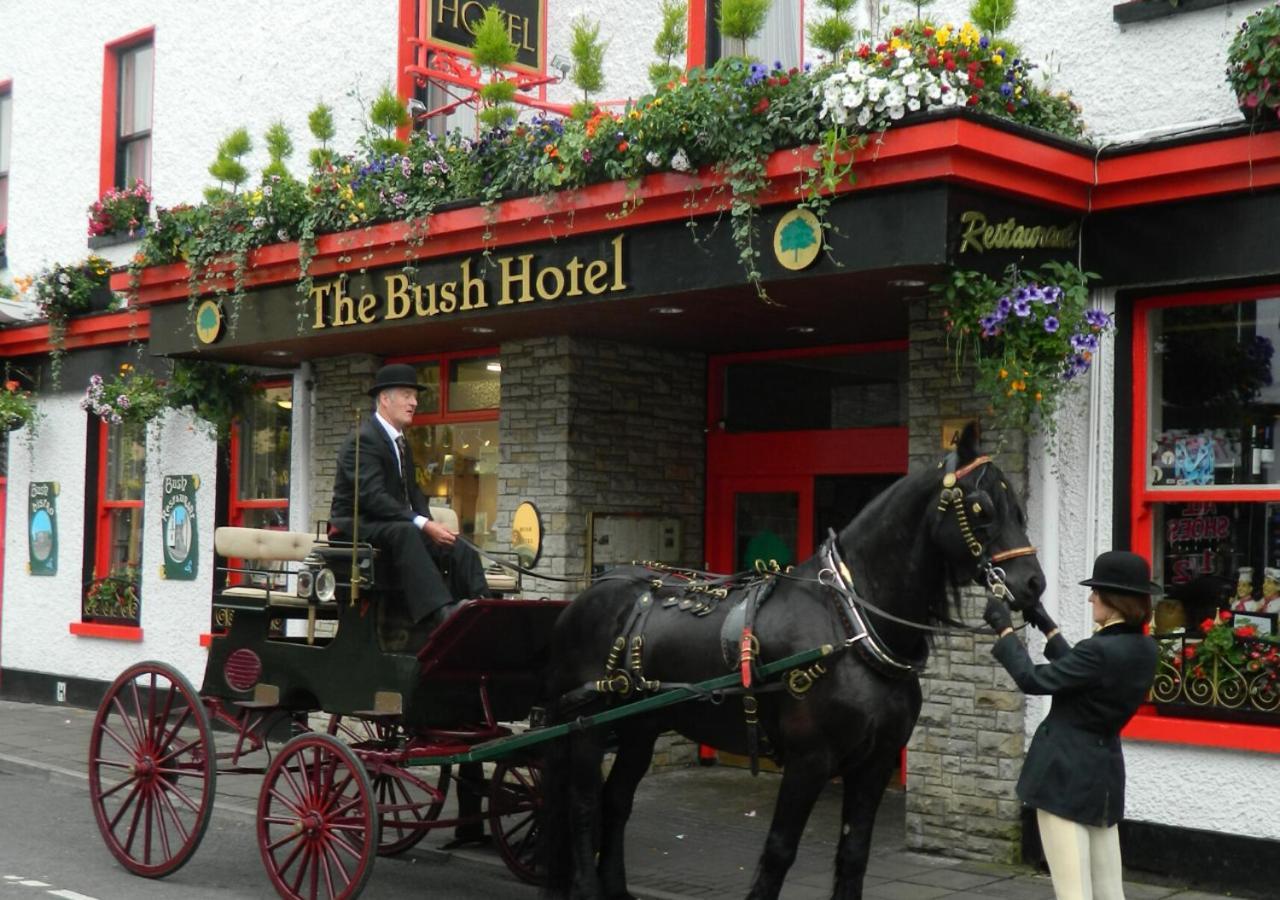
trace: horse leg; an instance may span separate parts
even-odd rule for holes
[[[656,729],[627,730],[619,734],[617,754],[603,790],[600,853],[598,865],[599,877],[605,900],[632,900],[626,888],[625,861],[625,829],[632,811],[635,791],[650,765],[658,733]]]
[[[568,772],[561,772],[567,800],[562,832],[558,827],[556,840],[563,839],[568,848],[568,872],[552,877],[561,891],[566,887],[569,900],[599,900],[600,890],[595,864],[600,828],[599,810],[601,781],[600,771],[605,751],[600,736],[591,732],[569,735],[566,759]]]
[[[818,797],[833,773],[826,753],[810,753],[788,758],[777,797],[769,833],[748,894],[748,900],[777,900],[787,872],[793,863],[806,822]]]
[[[863,896],[863,882],[869,858],[874,820],[899,754],[895,748],[872,753],[869,757],[844,766],[841,773],[844,786],[842,808],[842,826],[837,848],[835,881],[832,900],[860,900]]]

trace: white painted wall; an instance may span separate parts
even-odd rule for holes
[[[144,512],[141,601],[142,642],[72,636],[68,625],[80,621],[80,596],[84,541],[85,430],[93,423],[79,407],[80,395],[69,391],[41,401],[44,418],[32,440],[21,430],[11,437],[8,507],[6,513],[5,594],[0,639],[6,668],[110,681],[131,662],[154,658],[173,664],[198,684],[203,674],[205,650],[198,645],[198,635],[209,630],[212,546],[216,482],[214,447],[203,425],[184,413],[170,412],[150,426],[147,443],[147,477]],[[201,558],[195,581],[170,581],[162,578],[163,554],[161,519],[162,475],[198,475],[202,483],[195,497]],[[59,481],[58,500],[58,571],[54,577],[39,577],[28,574],[27,495],[31,481]]]

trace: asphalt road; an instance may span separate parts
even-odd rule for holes
[[[248,816],[215,808],[209,828],[193,858],[181,870],[162,880],[141,879],[125,871],[108,853],[94,823],[86,787],[65,778],[49,777],[0,764],[0,900],[46,900],[51,896],[72,900],[147,900],[153,898],[202,900],[275,897],[258,854],[253,822]],[[537,891],[518,882],[495,860],[493,865],[433,852],[416,850],[400,858],[379,858],[362,898],[484,898],[488,900],[534,900]]]

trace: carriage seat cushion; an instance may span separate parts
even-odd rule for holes
[[[311,533],[239,527],[220,527],[215,530],[215,549],[218,554],[227,558],[265,560],[302,561],[318,542],[316,536]]]
[[[294,593],[282,590],[271,590],[243,585],[238,585],[221,590],[220,598],[227,600],[252,600],[261,602],[273,607],[282,607],[306,609],[310,604],[308,599],[297,597]],[[336,611],[338,605],[336,599],[316,604],[318,612]]]

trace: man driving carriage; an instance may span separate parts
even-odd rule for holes
[[[346,440],[339,452],[329,519],[338,539],[357,537],[387,552],[395,568],[414,638],[420,642],[457,610],[458,600],[489,596],[481,560],[473,547],[458,540],[456,534],[432,518],[427,499],[416,483],[413,456],[403,432],[412,422],[421,389],[413,367],[404,363],[382,366],[369,393],[375,400],[374,415]],[[359,487],[359,535],[354,527],[357,483]],[[397,611],[381,610],[391,626]],[[359,449],[359,470],[357,475],[357,442]],[[385,636],[398,629],[383,629]]]

